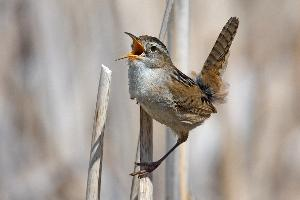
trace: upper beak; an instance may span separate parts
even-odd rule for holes
[[[140,57],[138,56],[141,55],[145,50],[139,38],[132,34],[127,32],[123,32],[128,35],[132,38],[133,41],[132,46],[132,51],[130,52],[125,56],[118,59],[116,60],[118,60],[122,59],[127,58],[131,60],[134,60]]]

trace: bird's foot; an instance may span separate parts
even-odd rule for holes
[[[138,175],[138,178],[142,178],[144,177],[156,169],[161,163],[162,162],[157,161],[155,162],[143,162],[139,163],[135,162],[135,165],[139,166],[144,169],[139,170],[141,171],[131,173],[131,174],[129,175],[134,176]]]

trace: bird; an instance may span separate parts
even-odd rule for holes
[[[143,170],[129,174],[133,176],[138,175],[139,178],[143,177],[152,172],[167,158],[169,154],[188,139],[189,131],[200,125],[214,113],[217,113],[216,104],[225,102],[228,91],[228,84],[223,80],[222,76],[227,66],[227,62],[229,55],[229,49],[236,34],[239,24],[239,19],[236,17],[231,17],[224,26],[217,39],[199,74],[194,78],[188,76],[175,67],[172,61],[167,48],[158,38],[147,35],[138,36],[125,32],[132,40],[132,51],[125,56],[116,60],[127,59],[129,67],[128,70],[129,90],[130,98],[135,99],[148,114],[154,119],[172,129],[177,134],[177,142],[167,153],[158,160],[154,162],[143,162],[134,164],[143,167]]]

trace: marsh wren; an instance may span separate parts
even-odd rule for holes
[[[187,140],[189,131],[203,123],[213,113],[217,113],[214,103],[224,103],[227,92],[226,84],[222,79],[222,75],[226,67],[229,54],[229,49],[236,33],[239,23],[238,18],[232,16],[228,21],[217,38],[217,40],[204,64],[202,71],[193,79],[187,76],[174,66],[165,45],[158,38],[145,35],[138,37],[130,33],[124,32],[133,39],[132,50],[127,56],[119,59],[127,58],[129,67],[128,73],[129,83],[129,91],[131,99],[135,99],[141,106],[152,118],[169,127],[176,133],[178,138],[176,143],[162,158],[155,162],[141,163],[136,163],[136,165],[144,167],[144,170],[130,174],[141,177],[151,172],[158,167],[167,156],[181,144]]]

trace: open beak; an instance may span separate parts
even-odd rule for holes
[[[132,46],[132,51],[127,54],[126,56],[116,59],[116,61],[119,60],[127,58],[130,60],[134,60],[139,58],[140,56],[145,50],[139,38],[130,33],[126,32],[124,33],[128,35],[132,38],[133,42],[131,48]]]

